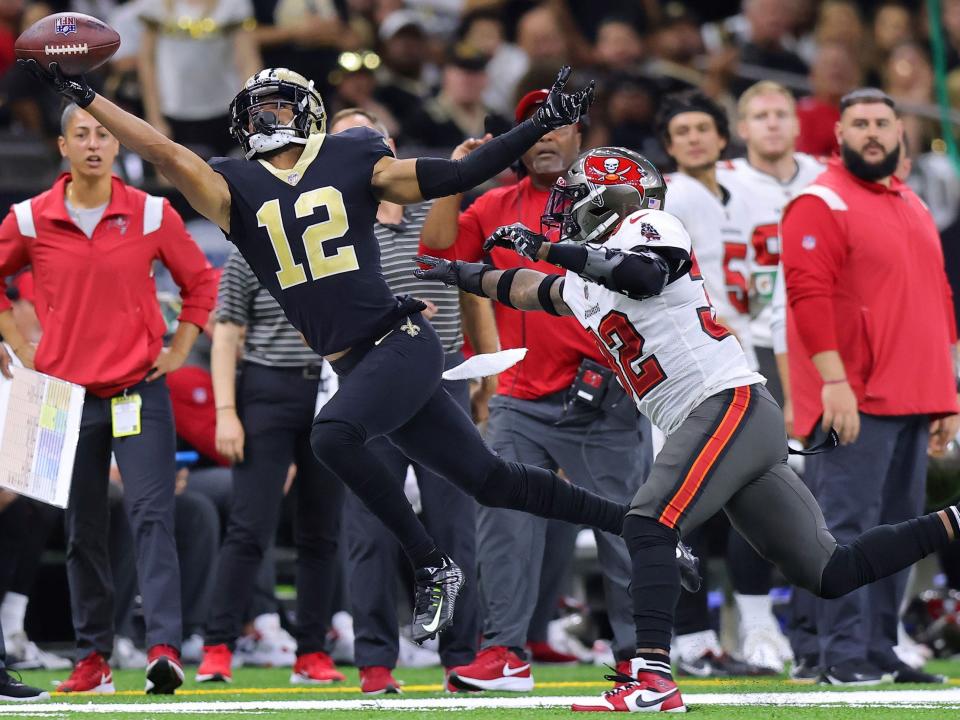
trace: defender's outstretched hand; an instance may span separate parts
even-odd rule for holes
[[[546,130],[553,130],[567,125],[576,124],[587,111],[594,100],[595,82],[591,81],[586,88],[574,93],[564,93],[564,87],[571,73],[571,67],[563,66],[559,72],[557,78],[544,102],[537,110],[532,117],[535,124]]]
[[[50,62],[48,71],[43,69],[41,65],[34,59],[17,59],[17,64],[20,68],[28,72],[58,93],[62,95],[82,108],[86,108],[97,95],[88,84],[83,76],[65,76],[56,62]]]
[[[520,255],[534,261],[543,259],[540,255],[541,248],[548,241],[546,237],[528,228],[520,222],[500,227],[491,234],[483,243],[483,252],[489,252],[495,246],[511,249]]]
[[[456,286],[464,290],[478,295],[485,296],[481,288],[481,281],[483,274],[493,268],[482,263],[469,263],[457,260],[453,261],[427,255],[420,255],[413,258],[414,262],[428,266],[428,269],[418,268],[414,270],[414,275],[419,279],[442,282],[448,286]]]

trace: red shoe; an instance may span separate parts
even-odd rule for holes
[[[534,686],[530,663],[524,661],[505,646],[492,646],[481,650],[474,661],[470,664],[453,669],[449,676],[449,683],[456,688],[463,690],[492,690],[516,692],[531,692]]]
[[[346,676],[336,669],[332,660],[328,655],[322,652],[316,652],[297,656],[290,679],[291,684],[327,684],[346,680]]]
[[[454,667],[445,668],[444,679],[444,689],[446,693],[477,693],[482,691],[476,689],[457,688],[451,681],[450,678],[451,674],[462,669],[467,666],[458,666]]]
[[[178,651],[171,646],[162,644],[151,647],[148,652],[148,660],[146,668],[146,682],[145,693],[150,694],[174,694],[175,690],[183,684],[184,675]]]
[[[393,678],[391,669],[384,666],[370,666],[359,668],[359,672],[361,684],[361,692],[368,695],[383,694],[401,694],[400,684],[397,680]]]
[[[195,676],[196,682],[232,682],[232,652],[226,644],[203,646],[203,658]]]
[[[110,694],[116,693],[112,680],[112,673],[108,663],[100,653],[94,651],[77,662],[69,678],[58,685],[55,692],[67,693],[74,692],[87,693]]]
[[[527,647],[530,654],[532,661],[538,663],[563,664],[575,664],[580,661],[576,656],[555,650],[548,642],[528,642]]]
[[[571,709],[576,712],[687,712],[678,688],[672,679],[668,679],[659,674],[646,671],[636,673],[634,681],[618,685],[611,690],[604,692],[599,700],[594,704],[573,704]],[[619,679],[614,676],[607,676],[611,679]]]
[[[616,676],[614,679],[614,688],[616,688],[631,681],[633,677],[632,672],[632,665],[630,660],[622,660],[616,664],[615,668]]]

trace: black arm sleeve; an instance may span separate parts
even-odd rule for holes
[[[528,119],[508,132],[489,141],[460,160],[452,160],[436,158],[418,158],[416,164],[417,178],[422,196],[427,200],[467,191],[491,178],[508,167],[535,144],[546,133]]]
[[[567,243],[556,243],[548,248],[547,261],[565,268],[609,289],[636,299],[641,299],[659,294],[667,284],[675,278],[670,269],[670,264],[685,265],[684,259],[672,255],[665,257],[658,252],[641,246],[628,253],[614,249]],[[690,260],[684,252],[685,260]]]

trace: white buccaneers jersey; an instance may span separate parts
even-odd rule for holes
[[[562,297],[583,326],[593,335],[624,388],[634,399],[640,411],[667,435],[676,430],[694,408],[708,397],[726,389],[765,382],[763,377],[751,370],[736,338],[714,321],[714,311],[706,297],[703,280],[695,269],[668,284],[660,294],[643,300],[633,299],[567,272]],[[627,217],[603,246],[629,252],[639,248],[674,247],[691,252],[690,237],[679,220],[665,211],[641,210]]]
[[[751,315],[751,337],[755,346],[772,348],[770,303],[772,298],[780,256],[779,224],[783,209],[789,201],[823,172],[824,166],[812,156],[796,152],[795,157],[797,171],[786,183],[771,175],[756,169],[744,157],[719,163],[717,173],[719,182],[736,194],[746,197],[749,216],[746,234],[747,245],[726,247],[724,271],[728,288],[733,290],[732,298],[748,298],[742,309]]]
[[[721,321],[733,330],[740,341],[751,367],[757,367],[752,347],[751,328],[746,291],[728,286],[725,270],[725,249],[729,247],[746,247],[747,218],[748,213],[741,195],[723,188],[724,198],[717,197],[701,182],[680,172],[667,175],[667,193],[663,209],[681,220],[691,239],[694,254],[705,283],[705,290]]]

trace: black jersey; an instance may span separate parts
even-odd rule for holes
[[[392,153],[381,135],[368,128],[358,127],[334,135],[312,134],[296,167],[282,171],[263,161],[218,158],[210,163],[227,181],[232,199],[229,236],[263,285],[275,297],[293,326],[302,333],[313,350],[322,355],[333,354],[386,330],[393,321],[412,310],[409,303],[401,303],[389,290],[382,274],[379,248],[373,229],[378,203],[371,189],[372,168],[381,157]]]

